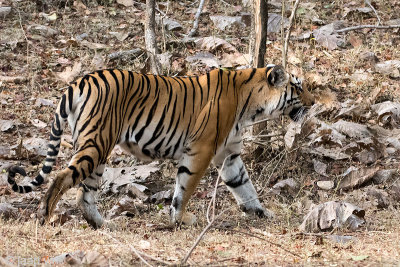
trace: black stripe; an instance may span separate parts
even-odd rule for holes
[[[253,90],[251,90],[242,109],[240,113],[239,120],[241,119],[248,105],[250,98],[252,94]]]
[[[178,173],[178,175],[183,173],[187,173],[189,175],[193,175],[193,171],[192,173],[188,168],[184,166],[180,166],[178,169],[177,175]]]
[[[253,68],[248,79],[243,83],[246,84],[251,81],[255,74],[257,70],[256,68]]]
[[[67,167],[73,171],[72,177],[73,183],[74,186],[76,183],[77,178],[79,178],[79,173],[75,167],[76,166],[71,166],[73,165]]]
[[[44,165],[42,168],[43,173],[48,174],[51,172],[52,168],[52,166],[50,166]]]
[[[68,115],[66,111],[66,95],[64,94],[63,93],[62,98],[60,104],[60,112],[59,112],[61,117],[64,119],[65,119],[69,116]]]

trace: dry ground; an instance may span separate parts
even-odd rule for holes
[[[12,146],[18,146],[22,139],[33,137],[47,138],[49,127],[39,128],[31,123],[35,118],[50,125],[54,107],[35,104],[38,98],[47,99],[57,102],[66,84],[55,75],[78,62],[82,63],[80,75],[101,67],[108,68],[116,67],[139,71],[144,68],[145,55],[109,61],[106,56],[112,52],[144,46],[143,28],[144,12],[140,4],[127,9],[111,1],[90,1],[83,6],[66,1],[54,1],[45,12],[58,14],[56,21],[47,21],[35,3],[28,1],[0,1],[0,5],[13,7],[12,14],[0,19],[0,76],[23,76],[27,80],[13,83],[0,83],[0,119],[19,122],[12,130],[0,133],[0,170],[19,162],[26,166],[32,177],[37,171],[43,158],[24,150],[13,157],[6,156]],[[311,159],[297,155],[297,165],[290,156],[279,157],[279,150],[269,150],[261,159],[254,159],[251,152],[255,146],[247,142],[245,161],[259,191],[265,191],[277,181],[286,178],[294,178],[302,183],[302,190],[293,198],[273,198],[262,193],[263,203],[277,215],[273,221],[243,217],[224,187],[219,188],[217,214],[228,207],[233,206],[214,223],[217,228],[212,228],[197,246],[187,264],[195,265],[269,265],[286,266],[299,265],[344,266],[398,266],[400,262],[400,233],[398,203],[391,203],[387,209],[366,208],[366,225],[358,232],[337,232],[314,235],[301,235],[297,229],[306,211],[307,200],[319,201],[352,198],[345,194],[315,192],[312,184],[319,178],[312,168]],[[212,169],[202,183],[188,208],[197,215],[198,221],[195,225],[178,229],[170,227],[164,209],[170,203],[148,204],[133,217],[119,217],[114,220],[116,227],[112,232],[107,229],[94,230],[89,227],[75,208],[65,204],[65,208],[72,210],[73,218],[61,226],[38,226],[34,218],[36,203],[47,187],[22,199],[18,217],[0,221],[0,256],[18,259],[53,257],[66,253],[98,251],[113,265],[145,265],[134,253],[135,248],[161,261],[147,259],[151,265],[179,264],[207,223],[205,218],[209,197],[201,192],[211,192],[218,174]],[[315,92],[329,92],[340,101],[347,99],[364,99],[376,88],[383,88],[378,100],[400,100],[400,81],[371,72],[360,62],[359,57],[364,52],[373,51],[380,60],[400,59],[399,32],[367,30],[348,34],[357,45],[346,44],[345,48],[329,51],[310,42],[293,42],[288,61],[301,61],[291,65],[292,70],[303,76],[317,77]],[[167,73],[201,73],[207,71],[208,67],[183,66],[185,57],[196,52],[196,48],[179,42],[179,38],[168,32],[159,34],[159,43],[163,51],[173,52],[172,64]],[[214,27],[206,14],[200,25],[200,36],[217,36],[227,40],[243,53],[248,52],[249,28],[231,29],[222,32]],[[182,24],[185,32],[190,30],[193,14],[186,11],[197,8],[197,1],[170,1],[170,7],[161,9]],[[317,1],[309,1],[317,3],[316,11],[327,24],[341,18],[348,3],[337,1],[325,6]],[[241,8],[241,1],[210,0],[207,13],[233,15],[249,9]],[[383,21],[397,18],[400,8],[400,1],[382,1],[373,1]],[[268,62],[280,63],[280,41],[271,35],[267,53]],[[168,189],[173,182],[164,171],[154,174],[148,182],[158,182],[156,191]],[[0,187],[0,203],[6,203],[21,197],[8,190],[3,175]],[[29,29],[35,24],[47,25],[59,31],[56,35],[46,36]],[[110,160],[110,166],[119,167],[132,164],[132,158],[125,155],[115,155]],[[294,34],[318,27],[305,18],[294,24]],[[123,196],[117,195],[100,201],[101,212],[105,213]],[[349,25],[374,24],[377,18],[346,17]],[[330,234],[348,235],[355,237],[345,245],[325,238]],[[64,167],[72,151],[63,146],[64,155],[58,162],[55,172]],[[374,79],[353,81],[351,75],[362,69]],[[93,45],[82,45],[73,41],[81,34],[87,34],[87,40]],[[121,42],[110,32],[129,33]],[[354,203],[364,208],[364,198],[353,197]],[[311,71],[303,72],[298,66],[312,64]],[[73,192],[69,192],[63,203],[73,202]],[[353,6],[364,6],[364,1],[355,1]],[[94,44],[104,44],[106,48],[94,49]],[[340,166],[350,166],[351,162],[345,162]]]

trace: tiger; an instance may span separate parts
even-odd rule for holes
[[[253,68],[238,70],[215,69],[201,76],[170,76],[141,74],[126,70],[112,69],[95,71],[84,76],[71,83],[61,97],[55,112],[51,128],[47,154],[39,174],[26,185],[18,185],[15,180],[16,173],[26,176],[26,172],[22,167],[15,165],[8,170],[8,182],[15,192],[24,193],[31,192],[44,183],[53,168],[60,148],[61,138],[67,120],[71,128],[74,151],[67,167],[60,171],[56,176],[39,204],[38,216],[42,224],[48,222],[50,217],[62,195],[72,187],[79,186],[76,197],[78,206],[87,222],[96,229],[103,225],[104,221],[96,206],[96,201],[100,180],[105,169],[106,162],[113,148],[118,145],[141,161],[172,159],[178,161],[175,188],[170,207],[170,219],[173,224],[181,223],[188,202],[200,180],[211,163],[218,169],[221,177],[242,211],[262,217],[271,217],[272,213],[262,206],[240,155],[242,144],[241,134],[244,128],[263,118],[274,118],[280,115],[287,115],[294,120],[299,119],[314,102],[314,96],[304,87],[300,78],[286,72],[282,66],[270,64],[263,68]]]

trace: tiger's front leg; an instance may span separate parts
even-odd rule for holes
[[[178,223],[182,222],[182,217],[185,211],[186,206],[189,200],[200,180],[204,174],[211,161],[213,154],[212,149],[204,146],[198,145],[192,145],[191,148],[186,150],[183,155],[182,159],[180,161],[177,174],[175,190],[170,209],[170,217],[172,223]]]
[[[274,213],[263,208],[258,198],[257,193],[249,177],[246,169],[242,160],[240,156],[240,149],[237,151],[232,153],[224,152],[220,153],[220,155],[216,156],[214,160],[214,164],[218,167],[221,177],[227,186],[229,191],[233,194],[241,210],[249,214],[255,214],[260,217],[272,218]]]

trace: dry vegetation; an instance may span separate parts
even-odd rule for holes
[[[391,101],[398,104],[400,98],[399,67],[383,72],[375,64],[400,59],[400,31],[395,29],[385,30],[363,29],[333,36],[341,40],[327,38],[327,44],[316,37],[291,42],[288,56],[289,70],[305,78],[325,109],[312,122],[311,133],[304,134],[299,125],[289,126],[296,134],[283,138],[289,123],[285,120],[270,123],[268,143],[246,135],[244,160],[264,204],[276,214],[276,219],[269,221],[243,216],[223,184],[218,185],[217,213],[230,207],[217,221],[196,248],[187,263],[194,265],[335,265],[384,266],[398,265],[400,260],[400,238],[399,213],[400,189],[398,169],[400,158],[398,143],[400,114],[393,112],[387,118],[374,111],[371,105]],[[11,12],[0,19],[0,169],[3,173],[0,180],[0,236],[0,259],[12,256],[14,264],[29,265],[28,259],[64,258],[63,253],[70,253],[69,262],[78,261],[101,265],[144,265],[135,252],[140,249],[144,258],[152,265],[179,264],[207,223],[206,212],[218,174],[212,167],[190,202],[189,210],[197,215],[197,224],[176,229],[169,226],[167,210],[170,200],[168,196],[151,198],[152,194],[173,189],[173,163],[160,162],[153,173],[141,182],[148,188],[143,195],[133,198],[129,186],[122,186],[119,193],[109,189],[105,190],[99,202],[101,213],[114,218],[115,230],[102,229],[95,231],[89,227],[74,204],[74,190],[70,190],[58,207],[52,225],[38,226],[35,219],[36,206],[49,184],[38,191],[21,197],[7,187],[5,169],[12,164],[20,163],[28,169],[30,178],[39,170],[54,108],[68,80],[101,68],[118,68],[147,72],[144,38],[144,1],[112,0],[82,1],[49,1],[47,8],[32,1],[0,0],[0,7],[11,6]],[[250,27],[236,22],[222,30],[215,26],[210,16],[219,15],[238,16],[251,10],[237,0],[209,0],[200,19],[199,37],[218,37],[228,42],[216,44],[183,38],[183,34],[190,31],[199,1],[158,1],[159,24],[171,18],[181,23],[181,29],[172,31],[158,26],[158,44],[164,56],[163,72],[172,75],[190,75],[207,72],[216,62],[225,67],[245,65],[248,51]],[[356,9],[369,6],[363,1],[309,1],[301,2],[292,34],[298,40],[304,34],[340,19],[348,26],[377,23],[376,13]],[[312,204],[319,204],[331,200],[345,200],[365,209],[366,224],[355,231],[340,229],[313,234],[303,234],[297,230]],[[379,135],[373,134],[374,145],[352,133],[346,134],[341,147],[331,145],[339,140],[332,125],[342,119],[377,129],[386,129],[394,139],[391,143]],[[371,1],[382,23],[399,18],[400,1]],[[266,58],[268,63],[280,63],[282,46],[279,34],[270,32]],[[125,168],[139,164],[134,158],[115,150],[109,161],[109,168]],[[54,173],[65,166],[72,152],[68,132]],[[272,186],[290,177],[297,182],[297,187],[271,191]],[[357,167],[352,176],[354,183],[348,188],[341,188],[341,181],[349,179],[342,175],[350,167]],[[252,152],[260,141],[266,147],[263,154],[256,159]],[[334,189],[322,190],[316,183],[322,180],[334,182]],[[139,48],[135,54],[113,57],[111,53]],[[385,179],[376,178],[377,170],[395,170]],[[350,237],[350,242],[338,242],[335,235]],[[277,3],[270,11],[281,14]],[[335,158],[340,152],[349,156],[342,159]],[[316,153],[319,146],[327,149]],[[126,8],[122,3],[134,3]],[[210,54],[196,54],[202,51]]]

